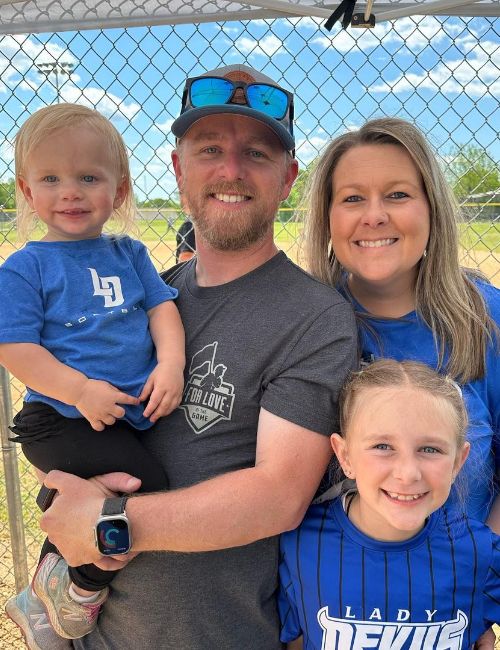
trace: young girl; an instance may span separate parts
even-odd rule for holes
[[[304,649],[343,650],[354,648],[397,648],[401,650],[468,649],[491,624],[500,621],[500,539],[483,524],[462,515],[453,515],[443,506],[456,477],[470,450],[465,438],[467,418],[460,391],[455,382],[420,363],[379,360],[353,376],[344,389],[341,401],[341,434],[332,434],[332,445],[347,479],[335,498],[313,505],[299,528],[282,536],[281,586],[279,602],[282,625],[281,638],[292,648],[301,648],[301,635]]]
[[[23,124],[15,140],[18,231],[25,234],[37,218],[47,227],[45,236],[11,255],[0,269],[0,362],[27,387],[25,402],[12,427],[27,459],[43,473],[57,468],[86,478],[119,469],[140,478],[144,492],[167,488],[167,480],[162,467],[142,446],[140,433],[179,405],[183,389],[184,333],[174,300],[178,293],[159,278],[143,244],[126,236],[103,235],[103,228],[111,217],[124,230],[134,219],[134,204],[128,158],[123,140],[111,123],[97,112],[80,105],[60,104],[40,109]],[[92,630],[114,574],[90,565],[69,569],[47,542],[32,587],[45,606],[57,635],[78,639]],[[22,627],[26,637],[34,632],[29,626],[30,612],[39,605],[30,589],[8,602],[7,613]]]

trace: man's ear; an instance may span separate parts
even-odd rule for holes
[[[182,173],[180,159],[180,152],[176,149],[172,151],[171,156],[172,161],[175,175],[177,184],[180,190],[182,190]]]
[[[331,444],[334,452],[338,459],[344,473],[347,477],[351,478],[355,478],[355,477],[350,465],[347,446],[345,439],[341,435],[337,433],[333,433],[330,438]]]
[[[282,201],[286,199],[289,195],[293,185],[297,177],[298,173],[298,161],[294,158],[286,161],[287,166],[284,185],[280,200]]]
[[[19,188],[22,192],[25,198],[31,209],[35,209],[34,208],[33,198],[31,189],[27,182],[24,178],[20,176],[17,180],[17,184]]]

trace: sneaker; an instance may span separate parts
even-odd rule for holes
[[[69,650],[72,646],[71,642],[57,635],[49,622],[46,611],[41,601],[34,593],[30,585],[22,591],[22,592],[8,600],[5,607],[7,615],[20,629],[25,639],[27,647],[31,650]]]
[[[58,635],[67,639],[75,639],[80,638],[88,634],[96,627],[98,614],[102,604],[106,600],[108,593],[108,587],[102,591],[97,601],[90,603],[78,603],[69,596],[69,588],[71,583],[66,562],[61,556],[53,553],[48,553],[38,567],[33,580],[33,589],[46,608],[50,622]]]

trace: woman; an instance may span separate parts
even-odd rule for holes
[[[420,131],[402,119],[383,118],[367,122],[359,131],[349,132],[331,142],[321,157],[310,181],[306,234],[306,257],[310,272],[324,281],[339,287],[352,302],[358,315],[362,361],[367,362],[381,356],[422,361],[450,375],[462,384],[471,424],[468,434],[472,449],[464,470],[469,476],[466,505],[469,516],[485,521],[491,511],[496,494],[494,484],[500,456],[495,456],[500,438],[500,358],[499,353],[500,291],[480,278],[478,274],[460,267],[456,204],[434,154]],[[488,521],[500,533],[500,510]],[[483,468],[479,473],[472,471],[474,466]]]
[[[470,422],[468,434],[472,450],[463,470],[466,480],[465,506],[469,516],[486,522],[500,534],[500,501],[496,484],[500,465],[500,291],[480,278],[478,274],[460,267],[456,203],[432,150],[419,130],[402,119],[384,118],[367,122],[360,130],[347,133],[332,141],[321,156],[310,181],[306,222],[306,260],[311,273],[326,282],[338,287],[353,304],[358,317],[362,362],[369,362],[381,356],[421,361],[451,376],[461,384]],[[492,632],[484,635],[475,647],[494,648]],[[460,496],[452,492],[451,504]]]

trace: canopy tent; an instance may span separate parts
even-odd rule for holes
[[[311,0],[253,0],[250,5],[229,0],[124,0],[0,0],[0,34],[14,34],[125,27],[148,26],[156,25],[275,18],[315,17],[326,21],[338,4],[318,2]],[[377,22],[413,15],[500,16],[500,0],[375,0],[372,11],[375,15]],[[361,0],[356,7],[356,11],[363,12],[366,6]]]

